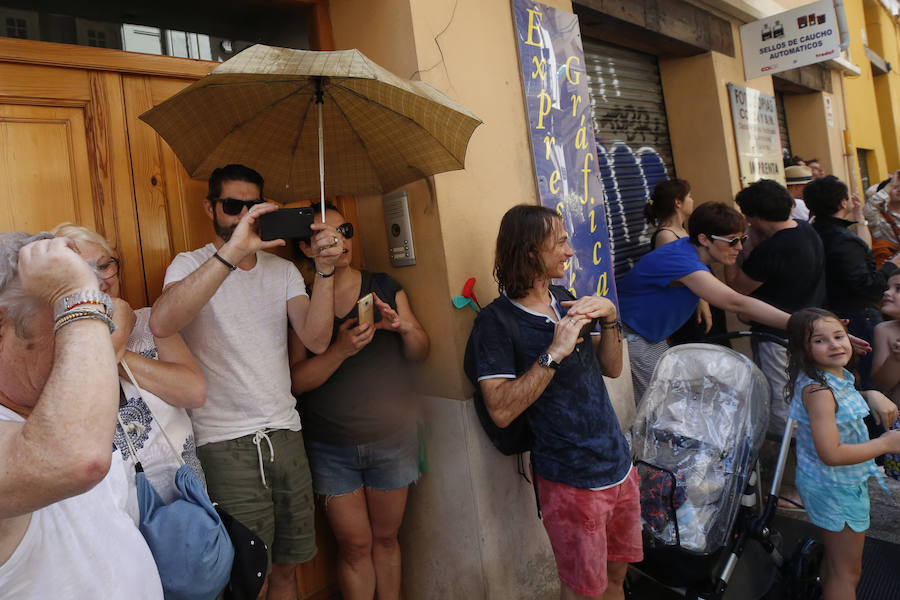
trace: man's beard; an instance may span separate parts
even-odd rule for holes
[[[214,212],[214,217],[213,221],[214,225],[214,230],[218,237],[220,237],[224,242],[228,242],[233,234],[237,226],[237,224],[232,225],[228,227],[224,227],[219,223],[217,215]]]

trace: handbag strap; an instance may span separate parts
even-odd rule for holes
[[[881,215],[888,225],[889,225],[897,239],[900,240],[900,228],[895,221],[893,215],[888,212],[885,204],[884,208],[879,207],[879,211]]]
[[[134,466],[137,471],[142,471],[143,469],[140,462],[137,457],[135,448],[129,434],[128,429],[122,419],[120,414],[117,409],[117,420],[123,432],[128,451]],[[120,384],[120,394],[123,399],[125,396],[124,391]],[[119,446],[114,443],[122,454],[124,454]]]
[[[180,466],[186,465],[184,460],[167,434],[160,420],[156,419],[155,421],[159,429],[176,458]],[[140,397],[141,389],[137,382],[135,377],[123,358],[120,363],[128,378],[137,391]],[[129,448],[134,458],[134,451],[127,433],[123,424],[123,430],[125,433]],[[147,409],[152,419],[152,412],[148,404]],[[119,418],[120,425],[122,422],[120,416]]]

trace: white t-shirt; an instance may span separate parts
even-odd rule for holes
[[[125,509],[128,487],[124,471],[114,463],[105,478],[87,492],[52,504],[33,512],[26,533],[10,558],[0,568],[0,600],[44,599],[81,600],[88,598],[127,598],[131,600],[162,600],[163,592],[154,559],[144,539]],[[0,420],[23,422],[22,417],[0,405]]]
[[[205,479],[196,451],[191,421],[185,409],[172,406],[145,389],[137,390],[127,378],[120,377],[120,383],[125,393],[126,403],[119,408],[119,414],[129,431],[129,435],[148,480],[159,494],[165,505],[180,497],[174,485],[174,476],[180,465],[165,437],[161,433],[161,424],[178,453],[205,484]],[[135,311],[137,320],[128,340],[127,349],[151,359],[158,359],[156,344],[149,327],[150,308],[143,308]],[[139,520],[134,468],[121,426],[117,425],[114,443],[118,450],[114,450],[114,458],[125,462],[125,471],[129,485],[129,496],[126,508],[137,524]]]
[[[803,199],[794,199],[794,205],[791,210],[790,217],[797,220],[809,221],[810,216],[810,212]]]
[[[250,271],[238,269],[230,273],[210,300],[181,334],[197,361],[206,378],[207,400],[203,407],[189,411],[198,445],[238,438],[266,428],[300,431],[300,422],[291,388],[288,352],[288,333],[287,300],[307,293],[302,275],[291,262],[266,252],[257,252],[257,263]],[[197,250],[178,254],[167,269],[164,286],[182,280],[211,258],[216,251],[212,243]]]

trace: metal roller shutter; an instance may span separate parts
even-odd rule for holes
[[[606,209],[616,278],[622,277],[648,249],[650,231],[643,214],[644,206],[655,185],[674,172],[665,108],[657,60],[655,56],[585,39],[583,44],[592,108],[594,131],[597,139],[599,168],[606,196]]]

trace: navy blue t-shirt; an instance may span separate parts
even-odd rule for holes
[[[628,474],[631,467],[630,451],[610,402],[599,364],[589,339],[585,339],[570,355],[561,361],[560,367],[542,394],[525,412],[534,437],[532,455],[536,472],[545,479],[584,489],[607,487],[621,482]],[[513,312],[519,327],[519,341],[514,353],[512,340],[504,325],[489,311],[481,313],[474,323],[472,335],[478,380],[499,377],[514,378],[528,370],[552,342],[555,323],[547,317],[520,307],[502,295],[493,301],[510,305],[499,309]],[[554,300],[557,313],[566,313]]]
[[[662,341],[679,329],[697,308],[699,297],[684,285],[670,285],[681,277],[701,270],[709,272],[709,268],[700,260],[696,247],[685,237],[659,247],[642,257],[638,262],[617,284],[620,319],[649,342],[654,343]]]

